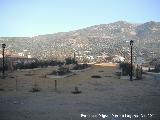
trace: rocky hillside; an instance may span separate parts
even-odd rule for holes
[[[78,55],[84,55],[84,51],[89,51],[89,54],[94,56],[99,55],[103,53],[108,53],[106,54],[111,55],[118,54],[123,55],[124,53],[129,54],[129,42],[130,40],[134,40],[134,55],[137,56],[141,56],[145,58],[146,59],[152,58],[157,56],[160,55],[160,22],[153,22],[153,21],[142,24],[132,24],[127,22],[121,21],[119,21],[114,23],[97,25],[74,31],[60,33],[43,35],[36,36],[31,38],[17,37],[6,37],[0,38],[0,43],[6,43],[7,47],[6,49],[13,50],[11,51],[21,52],[26,49],[30,51],[32,56],[36,57],[40,59],[57,58],[63,58],[66,56],[73,55],[73,51],[74,52]]]

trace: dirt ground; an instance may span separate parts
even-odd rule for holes
[[[43,68],[34,70],[26,71],[15,71],[12,73],[8,73],[8,76],[4,79],[0,79],[0,120],[91,120],[104,120],[142,120],[160,120],[160,81],[156,80],[149,76],[145,75],[143,76],[143,80],[135,80],[133,81],[117,79],[119,78],[115,75],[116,67],[98,66],[93,66],[85,72],[79,72],[74,75],[65,78],[53,79],[46,78],[45,75],[49,73],[54,69],[53,67],[47,68]],[[40,90],[39,92],[29,92],[34,86],[35,83]],[[77,86],[82,93],[78,94],[72,94],[72,92],[76,86]],[[91,75],[98,75],[102,78],[92,78]],[[57,80],[57,90],[55,90],[55,80]]]

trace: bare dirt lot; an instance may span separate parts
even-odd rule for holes
[[[0,79],[0,120],[84,120],[91,120],[89,119],[97,120],[101,119],[108,120],[123,120],[127,119],[132,120],[160,120],[160,81],[156,81],[151,77],[145,75],[142,80],[136,80],[132,81],[119,79],[115,74],[116,67],[93,66],[86,71],[76,73],[75,75],[64,78],[54,79],[50,79],[45,77],[46,74],[51,72],[54,68],[53,67],[47,68],[43,68],[35,70],[23,71],[15,71],[11,73],[4,79]],[[34,86],[35,83],[40,90],[39,92],[29,92]],[[82,93],[78,94],[72,94],[76,85]],[[57,90],[55,90],[55,80],[57,80]],[[100,76],[100,78],[93,78],[90,76]]]

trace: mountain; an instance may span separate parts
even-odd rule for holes
[[[6,43],[7,47],[6,49],[11,50],[17,52],[21,52],[24,50],[29,50],[32,56],[41,59],[63,58],[70,55],[74,56],[73,55],[74,51],[77,55],[86,55],[85,51],[90,51],[89,54],[95,56],[103,54],[101,53],[105,53],[108,55],[113,55],[118,54],[123,55],[124,53],[129,56],[129,42],[130,40],[134,40],[134,56],[140,56],[146,59],[150,59],[159,55],[160,55],[160,22],[156,22],[152,21],[142,24],[133,24],[123,21],[118,21],[113,23],[107,24],[102,24],[89,27],[82,29],[77,30],[68,32],[64,32],[52,34],[43,35],[35,36],[31,38],[23,37],[0,37],[0,43]]]

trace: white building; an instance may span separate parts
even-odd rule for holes
[[[119,55],[115,55],[113,58],[113,62],[122,62],[126,59],[125,58]]]
[[[24,57],[24,53],[18,53],[18,55],[22,57],[23,55]]]
[[[32,58],[32,56],[30,54],[26,57],[31,58]]]

